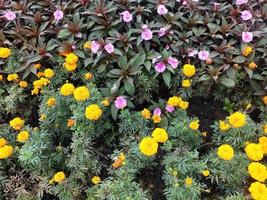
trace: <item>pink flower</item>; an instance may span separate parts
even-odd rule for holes
[[[167,104],[165,108],[167,112],[173,112],[174,111],[174,107],[169,105],[168,106]]]
[[[60,10],[56,10],[53,14],[55,19],[58,21],[62,19],[63,17],[63,12]]]
[[[249,20],[252,18],[252,15],[250,11],[246,10],[245,10],[241,12],[241,17],[244,21]]]
[[[127,106],[127,102],[125,98],[122,96],[118,96],[120,97],[117,97],[115,101],[115,105],[117,109],[122,109],[126,107]]]
[[[155,108],[153,112],[153,115],[160,116],[161,114],[161,109],[159,108]]]
[[[168,59],[168,64],[170,64],[173,69],[176,69],[178,66],[179,62],[176,58],[170,57]]]
[[[243,42],[247,43],[252,41],[253,39],[253,33],[251,32],[243,32],[242,34],[242,38]]]
[[[166,69],[165,63],[164,62],[160,62],[156,64],[155,68],[157,72],[161,73],[165,71]]]
[[[236,0],[236,5],[240,5],[245,4],[249,1],[247,0]]]
[[[157,13],[160,15],[164,15],[168,13],[168,9],[163,5],[159,5],[157,9]]]
[[[16,16],[15,12],[11,11],[5,11],[4,13],[4,17],[9,21],[11,21],[15,19],[16,17]]]
[[[162,27],[162,29],[161,27],[158,34],[160,38],[161,37],[165,35],[169,29],[168,27]]]
[[[121,13],[122,18],[124,22],[128,22],[127,23],[132,21],[132,18],[133,20],[131,13],[129,11],[125,11]]]
[[[194,56],[199,53],[198,52],[197,50],[190,50],[188,54],[188,57],[196,57]]]
[[[207,51],[200,51],[198,54],[198,56],[200,60],[204,60],[204,61],[208,59],[209,57],[209,52]]]
[[[91,47],[91,51],[94,53],[97,53],[98,49],[99,51],[100,45],[97,41],[92,41]]]
[[[107,52],[108,53],[110,54],[114,52],[114,46],[110,43],[109,43],[105,45],[104,48]]]
[[[153,34],[151,30],[147,28],[144,28],[143,27],[141,35],[142,39],[148,41],[146,40],[151,40],[153,36]],[[145,27],[147,25],[143,26]]]

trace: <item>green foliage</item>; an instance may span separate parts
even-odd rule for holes
[[[103,200],[107,199],[114,200],[148,200],[150,199],[146,192],[141,189],[140,185],[135,182],[129,177],[125,176],[123,177],[119,177],[115,179],[109,179],[105,180],[99,185],[92,186],[87,192],[87,200]]]

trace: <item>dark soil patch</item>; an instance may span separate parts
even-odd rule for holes
[[[60,199],[50,194],[46,193],[45,193],[42,199],[43,200],[58,200]]]
[[[138,180],[141,184],[143,189],[144,188],[148,188],[150,191],[150,195],[152,196],[152,200],[166,200],[166,198],[164,195],[164,187],[165,189],[163,178],[162,180],[163,174],[163,166],[160,164],[163,156],[163,152],[159,152],[159,154],[156,158],[155,164],[156,162],[157,164],[157,165],[150,169],[142,169],[138,175],[137,174],[136,180]]]
[[[211,141],[213,130],[211,127],[214,123],[216,121],[225,119],[227,115],[227,112],[223,110],[223,103],[216,101],[212,99],[192,99],[189,103],[188,115],[191,116],[198,117],[198,118],[200,122],[200,130],[203,132],[207,132],[207,136],[205,138],[207,145],[204,146],[199,150],[202,155],[207,153],[207,152],[213,147],[209,145]]]

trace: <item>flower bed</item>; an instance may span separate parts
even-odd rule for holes
[[[62,200],[85,199],[89,200],[102,199],[130,200],[151,199],[155,200],[204,199],[248,199],[265,200],[267,196],[267,188],[265,184],[267,179],[266,159],[267,149],[267,57],[266,53],[267,37],[267,5],[265,0],[242,0],[217,2],[190,0],[155,0],[141,1],[119,0],[115,1],[95,0],[60,1],[52,0],[36,1],[32,0],[22,1],[0,1],[1,28],[0,35],[0,117],[0,199],[58,199]]]

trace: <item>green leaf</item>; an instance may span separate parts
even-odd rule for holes
[[[224,77],[225,78],[220,79],[220,83],[221,83],[227,87],[231,87],[235,86],[235,83],[232,79]]]
[[[226,72],[227,75],[230,79],[235,80],[236,76],[236,69],[232,68],[229,68]]]
[[[111,115],[114,120],[118,119],[117,118],[118,113],[118,109],[116,107],[114,103],[111,105]]]
[[[167,71],[162,74],[165,84],[169,87],[170,86],[171,78],[171,73],[168,71]]]
[[[120,77],[119,79],[114,82],[111,88],[111,94],[113,94],[118,91],[122,78]]]
[[[124,79],[123,81],[124,83],[124,87],[127,92],[131,95],[133,96],[135,92],[135,88],[133,83],[133,79],[129,77],[128,79]]]
[[[234,58],[233,57],[232,62],[235,63],[239,64],[245,62],[246,58],[243,56],[238,56]]]
[[[141,65],[143,65],[145,60],[146,56],[147,55],[143,54],[139,53],[141,54],[137,54],[129,61],[129,65],[133,67],[134,68],[136,68],[140,66]]]
[[[119,67],[123,69],[126,68],[127,62],[127,57],[123,56],[119,58],[118,63]]]
[[[253,73],[253,72],[250,68],[246,67],[245,68],[245,69],[250,79],[252,79]]]
[[[58,38],[62,38],[62,39],[66,38],[72,34],[67,30],[69,29],[63,29],[59,31],[57,36]]]

